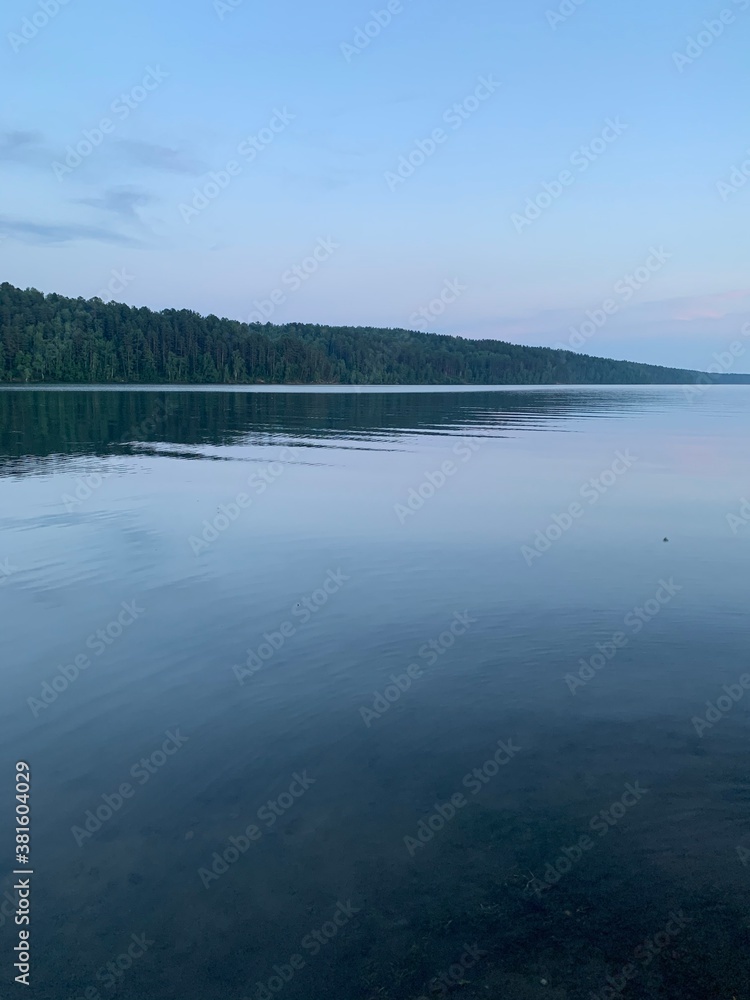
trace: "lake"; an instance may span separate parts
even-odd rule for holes
[[[750,478],[750,387],[550,387],[515,389],[5,389],[0,392],[0,601],[3,635],[0,934],[3,979],[13,991],[16,899],[13,853],[16,761],[30,765],[31,996],[39,998],[406,1000],[427,997],[581,1000],[609,997],[749,1000],[750,783],[748,779]]]

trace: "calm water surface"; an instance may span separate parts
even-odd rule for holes
[[[28,760],[32,775],[32,985],[28,995],[44,1000],[118,998],[409,1000],[434,997],[581,1000],[594,997],[750,999],[750,866],[749,695],[739,681],[750,669],[748,526],[740,512],[750,491],[750,388],[551,388],[522,390],[266,391],[0,390],[0,605],[3,639],[0,747],[1,968],[8,996],[24,989],[13,982],[13,783],[16,760]]]

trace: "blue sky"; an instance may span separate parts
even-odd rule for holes
[[[746,106],[750,0],[632,0],[628,2],[507,0],[357,2],[334,0],[319,5],[251,0],[66,0],[10,0],[0,13],[0,79],[5,97],[0,136],[0,167],[5,195],[0,220],[2,280],[75,296],[103,295],[151,308],[180,307],[245,319],[265,308],[271,320],[405,327],[549,346],[578,346],[587,353],[706,369],[750,320],[748,208],[750,197],[750,134]],[[750,371],[750,352],[733,363],[733,371]]]

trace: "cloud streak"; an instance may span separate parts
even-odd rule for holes
[[[59,246],[80,242],[90,241],[127,246],[141,246],[140,241],[111,229],[95,226],[74,223],[54,224],[12,219],[0,215],[0,232],[6,236],[21,242],[34,245]]]
[[[200,161],[191,157],[182,150],[174,148],[140,140],[123,140],[116,141],[115,147],[127,161],[146,168],[180,174],[198,176],[204,173],[209,169],[207,165]]]
[[[135,187],[125,186],[108,189],[100,196],[77,199],[75,203],[85,205],[120,217],[129,220],[141,221],[138,210],[160,200],[144,189]]]
[[[29,130],[11,130],[0,133],[0,163],[11,163],[48,169],[52,155],[52,151],[44,145],[44,136],[40,132]]]

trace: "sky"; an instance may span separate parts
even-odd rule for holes
[[[312,4],[279,0],[7,0],[0,13],[2,118],[0,122],[0,275],[16,286],[159,308],[185,308],[243,320],[405,328],[579,350],[583,353],[692,368],[750,372],[742,327],[750,321],[749,227],[750,123],[747,114],[749,0],[631,0],[626,5],[603,0],[465,0],[349,0]]]

